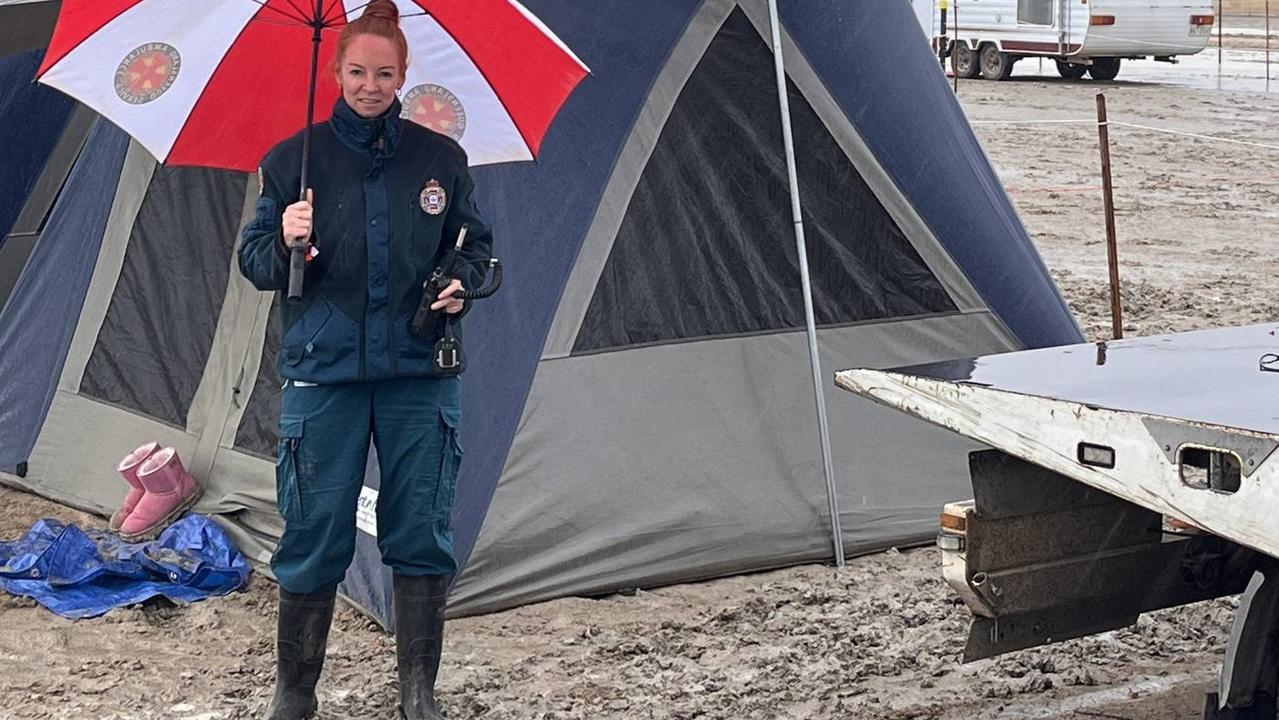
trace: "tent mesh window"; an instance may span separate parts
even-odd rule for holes
[[[234,444],[236,448],[267,458],[275,458],[278,435],[282,380],[275,362],[281,346],[281,324],[279,320],[278,293],[268,322],[258,374],[238,428]]]
[[[116,287],[81,383],[80,393],[132,410],[179,427],[186,427],[188,412],[209,356],[228,283],[231,257],[244,204],[246,177],[243,173],[211,169],[157,167],[133,227]]]
[[[636,187],[576,339],[574,354],[669,341],[784,330],[804,327],[803,301],[771,51],[739,8],[730,15],[681,91]],[[820,326],[956,311],[955,305],[798,89],[788,83],[816,319]]]

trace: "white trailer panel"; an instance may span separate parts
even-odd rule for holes
[[[1081,76],[1084,67],[1098,65],[1094,78],[1110,79],[1118,69],[1117,59],[1151,57],[1171,61],[1175,56],[1197,53],[1206,47],[1215,20],[1212,0],[911,0],[921,26],[937,47],[944,36],[947,43],[957,43],[965,61],[976,62],[979,53],[988,53],[982,58],[984,75],[992,78],[1008,76],[989,66],[1001,59],[989,53],[999,53],[1009,66],[1021,57],[1048,57],[1076,65],[1072,78]],[[961,75],[975,76],[978,68],[961,62]]]

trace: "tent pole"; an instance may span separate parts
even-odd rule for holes
[[[845,563],[841,526],[833,472],[827,412],[823,389],[823,375],[818,352],[817,337],[797,175],[779,19],[776,0],[769,0],[769,13],[786,162],[793,220],[799,260],[812,374],[819,425],[826,487],[836,566],[841,568]]]

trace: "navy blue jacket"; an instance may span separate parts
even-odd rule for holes
[[[309,185],[315,190],[312,241],[319,252],[306,267],[302,303],[285,302],[289,262],[281,231],[283,209],[299,197],[302,132],[280,143],[267,154],[260,171],[262,188],[254,219],[244,229],[238,255],[240,270],[258,290],[277,290],[283,333],[277,364],[282,378],[323,384],[431,375],[435,338],[421,339],[410,334],[409,325],[423,295],[422,286],[464,223],[469,230],[455,274],[467,289],[478,289],[491,252],[491,233],[475,207],[466,154],[454,140],[401,118],[398,100],[380,119],[362,119],[339,98],[330,120],[313,126]],[[455,316],[454,331],[461,337],[460,317]]]

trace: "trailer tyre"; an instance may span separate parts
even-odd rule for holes
[[[1006,80],[1011,74],[1014,62],[1013,57],[1001,51],[993,43],[983,46],[980,52],[980,72],[983,78],[990,80]]]
[[[1088,70],[1088,66],[1080,63],[1076,63],[1060,60],[1055,60],[1057,71],[1062,78],[1069,80],[1078,80],[1082,78]]]
[[[1120,70],[1121,58],[1095,58],[1092,65],[1089,66],[1088,73],[1092,79],[1102,81],[1109,81],[1114,80]]]
[[[977,53],[964,42],[960,41],[952,44],[951,57],[952,71],[961,78],[968,79],[976,78],[980,73]]]

